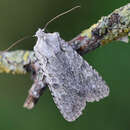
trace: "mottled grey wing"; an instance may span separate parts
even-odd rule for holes
[[[105,83],[95,70],[75,51],[65,41],[61,39],[57,33],[47,34],[46,34],[40,30],[37,34],[40,32],[40,35],[37,35],[38,39],[37,43],[34,48],[35,53],[42,70],[46,78],[45,79],[53,96],[54,101],[65,119],[68,121],[73,121],[77,119],[82,113],[82,111],[85,107],[87,102],[99,101],[101,99],[109,95],[109,90],[106,84]]]
[[[61,47],[62,51],[56,54],[55,56],[48,59],[48,63],[45,70],[47,81],[49,84],[49,89],[51,90],[54,100],[54,101],[65,119],[69,121],[73,121],[79,117],[82,113],[82,111],[85,107],[86,105],[86,101],[89,102],[98,101],[103,98],[109,95],[109,90],[107,86],[100,76],[98,74],[84,59],[75,51],[72,48],[62,41],[61,43]]]

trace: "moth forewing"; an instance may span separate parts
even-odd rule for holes
[[[39,63],[40,67],[40,68],[43,72],[43,75],[46,77],[45,80],[48,85],[54,100],[54,101],[59,109],[64,118],[68,121],[73,121],[77,119],[82,113],[82,111],[85,107],[87,102],[99,101],[101,99],[109,95],[109,89],[105,82],[102,79],[94,69],[75,51],[72,48],[69,44],[62,39],[60,37],[58,33],[46,33],[39,29],[36,33],[38,40],[34,48],[35,55]]]

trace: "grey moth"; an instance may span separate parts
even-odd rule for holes
[[[66,120],[71,122],[72,121],[76,120],[82,113],[82,111],[85,107],[87,102],[99,101],[101,99],[109,95],[109,88],[99,75],[97,71],[92,68],[74,49],[66,42],[61,38],[58,32],[50,33],[46,33],[45,34],[44,29],[40,29],[36,32],[35,36],[37,37],[37,41],[35,47],[34,45],[34,50],[36,61],[39,64],[43,79],[42,79],[44,83],[46,83],[50,90],[54,101],[60,111],[60,112]]]

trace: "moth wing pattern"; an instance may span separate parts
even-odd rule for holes
[[[54,101],[59,109],[64,118],[68,121],[73,121],[77,119],[82,113],[82,111],[85,107],[87,102],[99,101],[101,99],[109,95],[109,88],[99,75],[97,71],[93,69],[92,68],[76,51],[72,49],[72,47],[68,45],[68,43],[63,40],[57,34],[54,38],[54,33],[50,34],[51,33],[47,34],[46,35],[44,39],[43,38],[44,44],[56,44],[58,48],[59,47],[58,51],[54,51],[57,52],[48,57],[43,54],[43,49],[41,48],[43,43],[39,42],[35,45],[34,50],[39,63],[44,74],[46,78],[46,81],[53,97]],[[45,63],[40,59],[46,59],[47,63]],[[53,40],[52,38],[51,34],[52,36],[53,34]]]

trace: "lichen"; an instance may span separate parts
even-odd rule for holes
[[[95,38],[96,38],[98,42],[100,39],[100,44],[103,45],[110,42],[114,40],[116,40],[121,37],[123,37],[127,35],[130,35],[130,8],[130,4],[127,4],[127,5],[118,9],[117,9],[110,14],[110,15],[102,17],[97,23],[97,24],[92,25],[89,29],[84,30],[80,35],[82,36],[86,36],[89,40],[89,41],[94,39]]]

